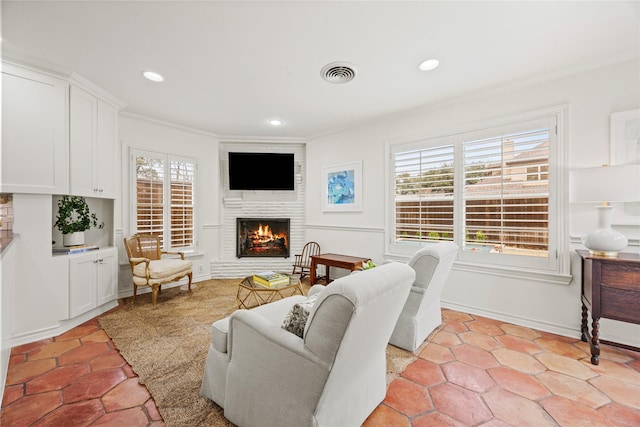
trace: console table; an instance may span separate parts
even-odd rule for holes
[[[599,365],[600,346],[599,333],[599,321],[601,317],[621,321],[640,324],[640,255],[631,253],[620,253],[618,258],[610,258],[594,256],[585,250],[576,250],[582,259],[582,310],[581,337],[582,341],[590,343],[591,355],[591,364]],[[592,323],[592,330],[590,334],[588,326],[588,311],[591,311]]]
[[[315,255],[311,257],[310,278],[310,284],[314,285],[318,278],[316,275],[316,269],[317,265],[326,265],[326,274],[325,278],[327,285],[330,281],[330,266],[347,269],[353,271],[362,267],[362,263],[370,260],[370,258],[366,258],[330,253]]]

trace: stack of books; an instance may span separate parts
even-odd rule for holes
[[[65,247],[53,247],[53,253],[72,254],[86,252],[99,249],[98,245],[86,244],[85,245],[81,245]]]
[[[281,273],[277,273],[272,271],[266,271],[264,272],[258,273],[253,276],[253,280],[255,284],[268,288],[273,287],[289,284],[290,280],[289,276]]]

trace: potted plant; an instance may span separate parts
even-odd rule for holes
[[[76,196],[63,196],[58,202],[58,214],[54,225],[63,233],[63,246],[74,246],[84,244],[84,231],[94,227],[101,229],[104,227],[104,222],[99,222],[95,213],[91,213],[88,205],[84,197]]]

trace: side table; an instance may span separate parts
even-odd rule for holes
[[[326,274],[325,278],[327,285],[330,281],[330,266],[347,269],[353,271],[361,267],[363,262],[371,260],[370,258],[366,258],[330,253],[315,255],[311,257],[310,280],[310,284],[314,285],[318,279],[316,275],[316,269],[317,265],[326,265]]]
[[[581,340],[589,343],[591,352],[591,364],[599,365],[600,345],[599,321],[602,317],[636,324],[640,324],[640,255],[631,253],[620,253],[617,258],[610,258],[594,256],[585,250],[576,250],[582,259],[582,303]],[[592,323],[591,334],[588,325],[588,311],[591,311]],[[609,342],[604,342],[610,344],[638,350],[632,347]]]
[[[237,293],[238,308],[243,308],[247,309],[298,294],[304,295],[299,275],[282,274],[289,276],[289,283],[268,288],[254,283],[253,276],[246,276],[239,285]]]

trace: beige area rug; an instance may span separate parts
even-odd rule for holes
[[[139,377],[139,382],[145,385],[154,399],[166,426],[234,426],[224,418],[222,408],[199,394],[210,337],[210,325],[214,321],[227,316],[237,309],[236,292],[241,279],[219,279],[197,283],[191,294],[177,287],[161,291],[158,298],[158,308],[153,310],[150,293],[139,295],[134,306],[130,304],[131,298],[121,301],[122,306],[104,315],[98,320],[117,348]],[[392,346],[387,346],[387,378],[389,383],[403,371],[416,357],[411,353]],[[309,288],[303,284],[306,292]]]

